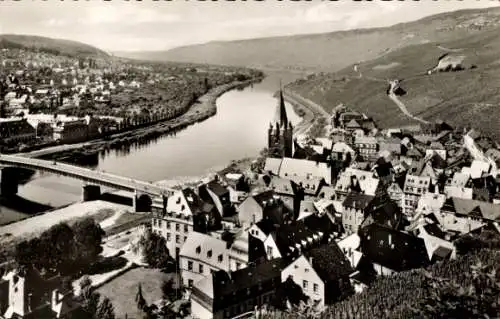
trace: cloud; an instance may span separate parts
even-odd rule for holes
[[[143,8],[136,6],[124,6],[116,7],[103,5],[92,7],[87,10],[85,16],[77,21],[84,25],[103,25],[110,24],[133,25],[148,23],[171,23],[180,21],[181,17],[178,15],[166,13],[160,11],[147,8]]]

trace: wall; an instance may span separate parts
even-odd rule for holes
[[[295,261],[282,271],[281,278],[282,282],[286,281],[289,276],[292,276],[294,282],[301,287],[303,292],[309,297],[313,300],[320,300],[320,307],[323,307],[325,302],[325,289],[324,284],[321,279],[314,270],[308,260],[303,256],[301,256]],[[318,286],[317,292],[314,292],[314,284],[317,284]],[[303,283],[304,280],[307,281],[307,288],[304,288]]]
[[[249,197],[239,206],[239,210],[238,214],[240,223],[245,223],[250,224],[262,220],[263,216],[263,210],[262,208],[253,197]],[[255,214],[255,219],[254,217]]]

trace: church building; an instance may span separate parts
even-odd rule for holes
[[[293,127],[287,116],[283,94],[283,91],[280,89],[278,102],[274,119],[270,124],[268,131],[268,141],[269,157],[293,157]]]

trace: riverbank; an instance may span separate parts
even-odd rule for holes
[[[240,89],[259,82],[264,78],[255,78],[247,81],[238,81],[219,86],[210,90],[208,93],[202,96],[193,104],[189,108],[185,113],[174,119],[158,123],[151,126],[140,128],[130,131],[115,134],[101,139],[74,144],[56,146],[27,153],[22,153],[21,155],[32,157],[42,157],[50,159],[55,159],[66,156],[76,155],[80,152],[90,153],[108,149],[120,149],[131,145],[135,143],[143,143],[166,134],[170,134],[194,124],[203,121],[216,114],[217,110],[216,105],[216,101],[218,97],[227,92],[234,89]]]

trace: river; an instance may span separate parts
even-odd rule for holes
[[[273,118],[277,101],[272,94],[279,89],[280,78],[284,84],[294,80],[301,76],[297,74],[271,72],[262,82],[241,90],[229,91],[217,99],[217,115],[188,127],[174,135],[163,136],[148,144],[131,148],[129,152],[111,151],[100,153],[96,169],[145,181],[174,180],[181,181],[199,176],[204,176],[211,172],[224,167],[232,160],[257,155],[261,149],[267,146],[267,130],[271,119]],[[55,207],[66,205],[81,199],[81,181],[49,174],[36,173],[28,183],[20,185],[18,195],[23,198]],[[286,104],[289,117],[293,124],[299,123],[300,119],[289,104]],[[0,206],[0,211],[8,208]]]

